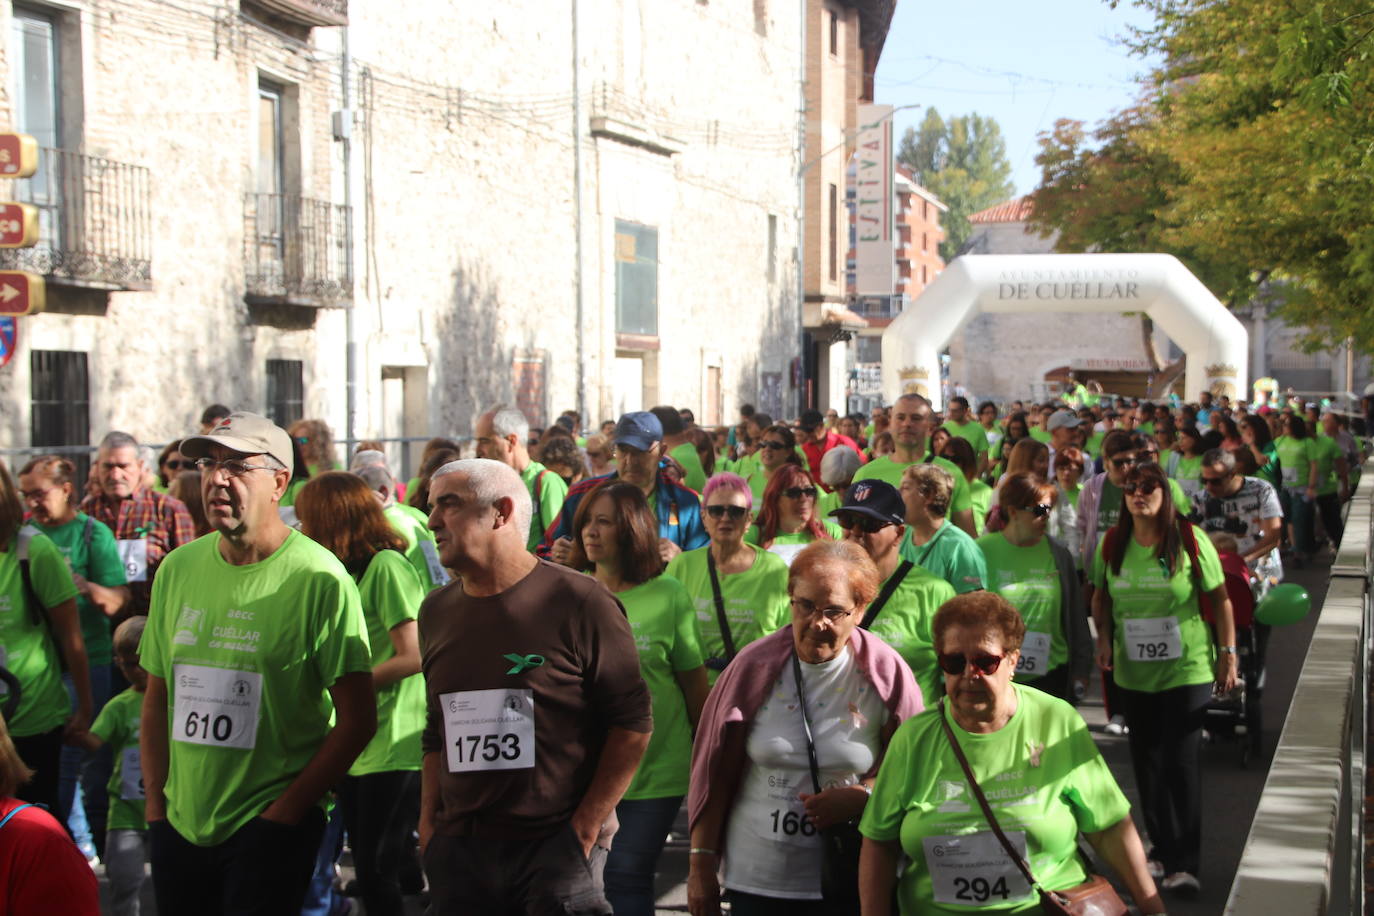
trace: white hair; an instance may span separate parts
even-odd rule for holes
[[[511,523],[519,534],[523,545],[528,540],[533,508],[530,494],[519,474],[506,464],[494,460],[479,458],[471,458],[452,461],[439,467],[431,477],[431,493],[434,480],[446,475],[456,473],[466,474],[468,485],[477,501],[486,505],[494,505],[499,499],[511,499],[513,506],[513,515]]]
[[[515,435],[520,443],[525,443],[529,436],[529,423],[524,413],[517,408],[501,405],[497,405],[492,411],[492,428],[495,435],[503,437],[510,435]]]

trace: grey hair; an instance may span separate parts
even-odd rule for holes
[[[847,485],[861,465],[860,457],[855,450],[847,446],[839,445],[824,453],[820,465],[820,477],[822,482],[828,486]]]
[[[111,431],[104,436],[98,446],[100,451],[109,451],[122,448],[128,448],[139,449],[139,442],[131,435],[121,431]]]
[[[389,495],[395,491],[395,478],[385,465],[369,464],[360,466],[355,466],[351,473],[358,477],[366,483],[368,487],[375,491],[385,490]]]
[[[504,405],[498,405],[492,409],[492,428],[495,435],[503,437],[510,435],[515,435],[520,443],[525,443],[529,436],[529,423],[524,413],[517,408]]]
[[[381,451],[368,449],[355,452],[351,462],[351,470],[356,470],[364,467],[375,466],[387,467],[387,459],[385,453]]]
[[[528,539],[532,513],[532,501],[528,490],[517,472],[507,464],[490,459],[470,458],[453,461],[439,467],[431,477],[431,494],[434,480],[442,476],[455,473],[467,474],[468,484],[475,499],[486,505],[494,505],[499,499],[510,499],[513,504],[513,515],[511,523],[518,533],[523,546]]]
[[[1211,448],[1203,454],[1203,465],[1208,467],[1215,466],[1221,466],[1229,474],[1234,473],[1236,469],[1236,459],[1231,452],[1223,448]]]

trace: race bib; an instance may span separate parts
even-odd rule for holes
[[[137,539],[121,539],[116,541],[117,550],[123,564],[127,582],[131,583],[147,581],[148,554],[147,539],[142,537]]]
[[[776,544],[768,548],[768,551],[782,558],[789,568],[795,558],[806,545],[800,544],[790,544],[778,545]]]
[[[1154,618],[1129,618],[1124,621],[1124,626],[1128,659],[1135,662],[1157,662],[1178,660],[1182,657],[1182,647],[1177,618],[1170,616]]]
[[[440,561],[435,543],[424,539],[419,539],[419,545],[424,555],[431,581],[440,586],[447,584],[450,580],[449,574]]]
[[[442,693],[440,700],[443,709],[448,768],[451,773],[534,768],[535,763],[535,733],[533,691],[529,689],[498,689]]]
[[[124,749],[121,754],[120,798],[124,800],[143,800],[145,796],[141,767],[141,756],[139,746],[135,745]]]
[[[795,846],[815,847],[819,842],[816,828],[806,816],[803,803],[797,794],[802,788],[800,775],[779,771],[768,774],[766,804],[757,810],[763,821],[757,828],[759,834],[779,842]],[[807,790],[814,788],[807,783]]]
[[[1048,633],[1029,631],[1025,633],[1021,649],[1021,653],[1016,670],[1016,674],[1028,678],[1042,677],[1049,669],[1051,638]]]
[[[928,837],[923,840],[926,864],[931,876],[935,903],[975,907],[987,905],[999,906],[1023,900],[1031,895],[1031,889],[1021,872],[992,831],[985,831],[969,835]],[[1006,831],[1006,836],[1023,860],[1026,856],[1026,836],[1024,831]]]
[[[180,742],[222,748],[250,749],[254,748],[262,695],[261,673],[196,665],[174,665],[175,704],[171,738]]]

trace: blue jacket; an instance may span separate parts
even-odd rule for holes
[[[693,490],[671,480],[660,466],[656,488],[655,508],[658,517],[660,537],[668,539],[685,551],[704,546],[710,541],[703,524],[699,498]],[[570,488],[559,515],[545,532],[544,540],[535,551],[538,556],[548,558],[553,542],[562,537],[573,537],[573,521],[582,498],[589,492],[606,482],[618,479],[618,471],[607,475],[582,480]]]

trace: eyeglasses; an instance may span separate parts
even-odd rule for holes
[[[790,499],[796,500],[805,497],[815,499],[817,495],[817,488],[813,486],[807,487],[791,487],[782,491],[782,495]]]
[[[1035,518],[1044,518],[1050,515],[1053,507],[1048,504],[1037,504],[1031,506],[1025,507],[1023,511],[1031,512]]]
[[[1225,484],[1230,480],[1230,475],[1224,476],[1216,476],[1210,477],[1202,475],[1201,480],[1204,486],[1209,486]]]
[[[965,673],[968,665],[972,665],[982,676],[991,676],[997,671],[1006,655],[995,655],[988,653],[979,654],[969,658],[962,654],[952,654],[938,653],[937,662],[942,671],[950,675],[961,675]]]
[[[833,624],[842,621],[854,613],[856,608],[827,607],[823,608],[817,606],[808,599],[791,598],[792,607],[808,618],[820,612],[828,622]]]
[[[1160,489],[1161,485],[1158,481],[1149,479],[1125,483],[1122,487],[1123,492],[1129,495],[1135,495],[1138,491],[1141,495],[1148,496],[1152,495],[1156,490]]]
[[[761,443],[760,447],[764,449],[781,450],[787,449],[786,444],[780,441],[772,440],[766,440]]]
[[[865,533],[870,534],[876,533],[894,524],[893,522],[868,516],[858,516],[851,514],[842,514],[836,517],[836,521],[842,529],[847,531],[856,528]]]
[[[738,521],[743,519],[749,512],[748,508],[736,505],[708,505],[704,509],[710,517],[714,519],[719,519],[728,515],[732,521]]]
[[[251,465],[240,459],[227,459],[219,460],[211,458],[201,458],[194,461],[194,467],[203,474],[208,475],[220,469],[224,470],[229,477],[239,477],[250,471],[259,470],[276,471],[276,468],[260,465]]]

